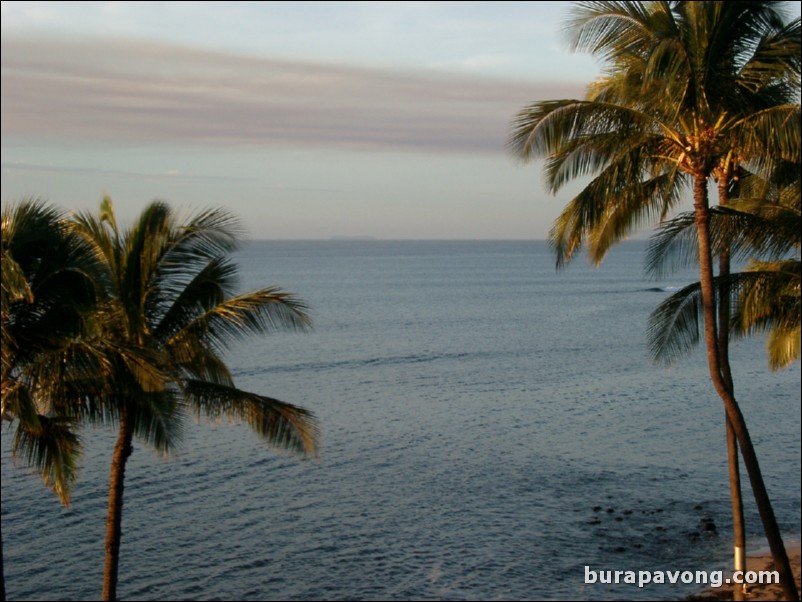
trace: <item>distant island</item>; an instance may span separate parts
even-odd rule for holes
[[[372,241],[379,240],[375,237],[366,235],[352,236],[339,235],[337,236],[332,236],[329,240],[336,241]]]

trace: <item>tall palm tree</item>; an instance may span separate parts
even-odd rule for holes
[[[643,221],[668,215],[686,189],[692,191],[700,273],[700,285],[709,373],[738,440],[769,542],[789,600],[799,598],[746,425],[723,367],[717,323],[710,230],[711,211],[707,187],[716,170],[729,156],[765,169],[764,157],[794,161],[799,152],[799,115],[798,92],[800,58],[799,19],[787,24],[773,2],[580,2],[569,25],[575,47],[598,55],[606,62],[604,76],[589,87],[586,99],[537,102],[523,109],[515,120],[509,145],[523,159],[546,156],[546,179],[553,193],[577,177],[590,175],[590,183],[566,206],[549,233],[560,266],[587,243],[593,261],[600,262],[609,248]]]
[[[802,242],[800,212],[799,165],[780,165],[769,182],[739,170],[730,187],[718,181],[720,207],[713,209],[711,222],[715,253],[719,256],[719,272],[715,280],[716,294],[719,310],[719,347],[723,375],[730,389],[734,391],[728,352],[730,335],[742,336],[756,330],[768,329],[769,365],[774,370],[781,369],[800,356],[800,246]],[[650,316],[648,332],[652,359],[669,364],[700,341],[699,327],[703,322],[700,285],[696,282],[666,299]],[[693,214],[683,214],[660,226],[649,247],[647,263],[650,272],[662,277],[667,258],[677,256],[686,260],[695,256],[694,249],[698,248]],[[746,571],[745,531],[736,442],[731,423],[726,419],[727,441],[734,528],[735,570]],[[730,256],[737,258],[762,257],[763,261],[753,260],[745,273],[730,274]],[[744,196],[731,201],[730,191],[737,191]],[[741,587],[734,591],[737,600],[743,597]]]
[[[78,402],[77,381],[97,374],[97,355],[84,338],[95,299],[94,282],[95,262],[90,248],[65,228],[63,214],[39,199],[7,204],[2,213],[2,290],[0,306],[2,329],[2,420],[17,423],[11,449],[15,458],[21,457],[38,471],[44,483],[67,505],[77,476],[77,465],[81,447],[76,430],[78,426],[75,410]],[[5,600],[5,585],[3,577],[0,592]],[[2,555],[0,546],[0,574],[2,574]]]
[[[182,420],[188,411],[213,417],[223,415],[246,422],[270,444],[301,454],[316,454],[318,426],[313,415],[303,408],[236,388],[220,353],[242,336],[282,328],[304,329],[310,322],[302,301],[273,287],[236,295],[236,266],[227,255],[236,247],[238,231],[235,220],[223,210],[205,210],[184,221],[164,202],[151,202],[134,225],[125,231],[119,230],[111,201],[105,198],[98,217],[86,214],[74,217],[74,231],[91,244],[104,268],[105,295],[100,313],[108,370],[87,413],[120,425],[111,463],[106,538],[106,558],[102,599],[116,600],[125,471],[135,435],[163,453],[171,449],[179,438]]]

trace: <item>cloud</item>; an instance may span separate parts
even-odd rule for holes
[[[162,173],[100,168],[41,164],[18,162],[3,162],[0,166],[3,174],[14,175],[42,174],[110,176],[127,178],[156,180],[161,179],[204,180],[213,180],[239,182],[261,182],[260,178],[237,176],[223,176],[204,174],[181,173],[176,169],[170,169]]]
[[[472,153],[503,152],[509,123],[516,111],[532,100],[581,95],[580,88],[426,71],[388,71],[235,55],[146,41],[118,39],[37,39],[8,37],[2,42],[2,134],[4,138],[125,144],[164,143],[277,147],[400,150]]]

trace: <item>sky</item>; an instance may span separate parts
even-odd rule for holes
[[[121,220],[133,219],[149,201],[159,197],[180,208],[226,207],[242,219],[250,237],[273,239],[323,239],[342,236],[368,236],[384,239],[543,239],[558,212],[577,190],[569,187],[555,196],[546,191],[539,163],[522,164],[505,147],[512,119],[527,103],[553,98],[581,97],[600,69],[592,56],[570,53],[562,29],[572,3],[568,2],[2,2],[2,204],[36,196],[69,210],[96,210],[103,195],[111,196]]]

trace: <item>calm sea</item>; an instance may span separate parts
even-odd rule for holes
[[[165,460],[138,443],[127,470],[119,596],[125,599],[318,600],[675,599],[699,588],[694,585],[639,587],[584,584],[584,566],[597,570],[691,570],[724,568],[731,544],[722,405],[708,381],[704,356],[698,353],[669,370],[648,364],[644,332],[648,314],[672,289],[695,279],[689,270],[657,284],[642,277],[643,242],[629,242],[616,249],[599,270],[581,260],[558,273],[543,242],[485,242],[252,242],[239,256],[245,289],[275,284],[301,295],[312,308],[316,328],[309,334],[278,334],[240,344],[229,356],[239,386],[299,404],[317,412],[325,435],[319,461],[301,461],[272,452],[244,426],[188,422],[181,452]],[[71,508],[65,509],[26,471],[9,466],[8,429],[2,435],[2,531],[9,600],[96,600],[101,588],[106,488],[114,432],[87,429],[82,473]],[[768,372],[762,340],[738,341],[733,350],[736,391],[746,415],[781,526],[787,538],[800,539],[800,363],[778,374]],[[747,507],[748,530],[755,546],[761,546],[759,521],[750,496]],[[717,524],[717,537],[701,530],[705,518]]]

